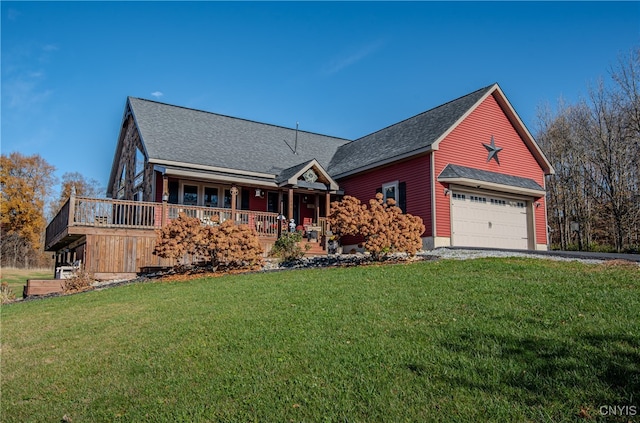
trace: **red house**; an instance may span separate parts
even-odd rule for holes
[[[59,263],[81,261],[86,270],[102,277],[131,276],[143,267],[167,264],[151,254],[155,240],[154,229],[162,226],[183,211],[208,223],[212,217],[255,226],[267,251],[277,235],[278,213],[321,238],[330,230],[325,223],[331,202],[347,194],[366,202],[380,192],[395,199],[405,212],[422,217],[426,228],[422,241],[426,249],[443,246],[479,246],[522,249],[547,249],[547,233],[545,199],[545,176],[554,171],[498,85],[494,84],[353,141],[135,98],[128,97],[107,189],[109,199],[71,198],[47,227],[46,249],[57,253]],[[346,244],[346,252],[359,247]]]
[[[329,164],[328,171],[346,194],[354,196],[365,202],[379,192],[396,200],[404,211],[422,218],[426,227],[422,242],[426,249],[445,246],[465,246],[522,249],[548,249],[545,199],[545,175],[554,173],[552,167],[498,85],[494,84],[378,131],[340,147]]]

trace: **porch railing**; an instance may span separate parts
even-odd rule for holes
[[[228,208],[219,208],[181,205],[177,204],[168,204],[168,219],[174,219],[178,217],[180,213],[185,213],[187,216],[199,218],[204,224],[212,224],[221,223],[228,220],[234,220],[236,224],[246,224],[255,228],[260,236],[273,237],[277,236],[278,214],[276,213],[241,210],[235,210],[235,212]]]

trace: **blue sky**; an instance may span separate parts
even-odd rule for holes
[[[127,95],[290,127],[300,124],[300,129],[344,138],[355,139],[497,81],[528,128],[535,134],[538,107],[549,102],[553,107],[561,97],[571,103],[587,95],[589,86],[608,76],[610,68],[640,42],[640,2],[317,2],[1,2],[1,152],[6,155],[16,150],[26,155],[39,154],[57,169],[58,178],[65,172],[78,172],[106,186]]]

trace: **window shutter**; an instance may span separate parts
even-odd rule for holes
[[[406,182],[400,182],[398,185],[398,207],[400,207],[403,213],[406,213]]]

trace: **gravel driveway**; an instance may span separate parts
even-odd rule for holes
[[[602,258],[585,258],[565,256],[563,252],[558,252],[556,256],[553,252],[547,252],[538,254],[534,253],[521,252],[502,250],[478,249],[439,248],[420,252],[417,255],[424,256],[436,256],[445,259],[470,259],[488,257],[521,257],[543,259],[562,261],[577,261],[592,264],[599,264],[605,261],[618,258],[617,256],[604,254],[597,254]],[[640,266],[640,262],[636,263]]]

